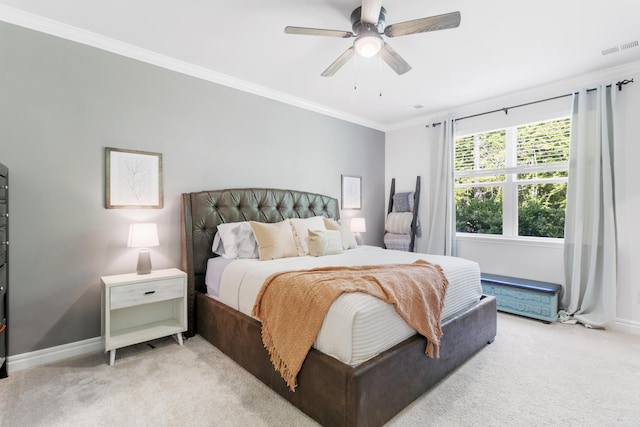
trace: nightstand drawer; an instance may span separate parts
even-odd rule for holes
[[[166,300],[184,297],[184,284],[185,282],[183,278],[172,278],[158,281],[152,281],[111,287],[110,292],[110,308],[115,309]]]

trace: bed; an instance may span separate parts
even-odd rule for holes
[[[219,224],[252,220],[265,223],[277,223],[287,218],[309,218],[318,216],[339,219],[338,200],[319,194],[289,190],[250,188],[241,189],[204,191],[182,194],[182,266],[188,275],[188,306],[189,328],[186,336],[199,334],[264,383],[322,425],[351,426],[371,426],[384,424],[414,400],[494,339],[496,332],[496,305],[494,297],[482,296],[475,302],[447,316],[442,323],[443,336],[440,343],[440,357],[431,359],[425,356],[426,339],[419,334],[414,334],[380,353],[357,364],[345,363],[313,347],[309,352],[297,377],[297,388],[293,393],[273,366],[261,338],[261,323],[252,317],[206,294],[207,263],[213,258],[212,245]]]

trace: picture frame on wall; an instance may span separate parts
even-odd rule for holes
[[[357,210],[362,209],[362,180],[360,176],[341,175],[342,187],[342,209]]]
[[[128,208],[135,209],[147,208],[152,209],[159,209],[163,207],[162,160],[162,154],[160,153],[105,147],[105,167],[106,199],[105,208],[110,209]]]

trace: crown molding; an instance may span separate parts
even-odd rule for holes
[[[0,5],[0,21],[68,40],[96,48],[183,74],[280,102],[328,116],[377,130],[384,131],[385,125],[373,121],[297,97],[202,67],[126,43],[108,37],[8,6]]]

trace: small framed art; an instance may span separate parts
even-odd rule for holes
[[[342,209],[360,210],[362,207],[361,182],[361,177],[355,176],[341,175],[342,183]]]
[[[106,209],[123,208],[145,208],[158,209],[163,207],[162,164],[162,154],[158,153],[112,148],[106,147],[105,154]]]

